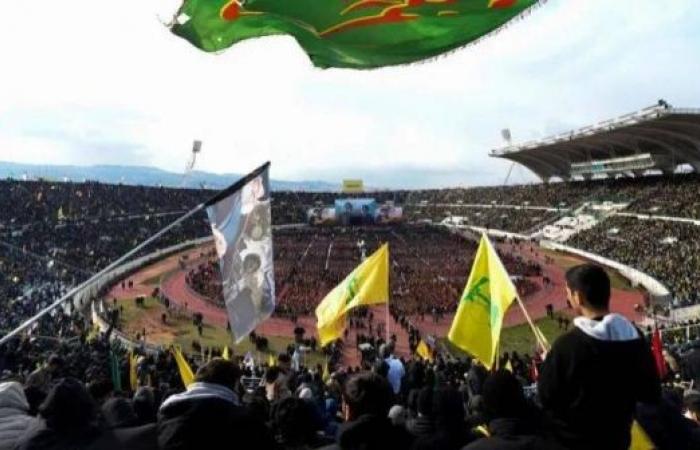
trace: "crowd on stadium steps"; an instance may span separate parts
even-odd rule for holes
[[[43,339],[33,335],[18,337],[0,348],[0,449],[210,449],[361,450],[413,449],[418,450],[582,450],[587,449],[628,450],[634,418],[660,450],[688,450],[700,448],[700,393],[673,383],[674,373],[660,382],[649,343],[629,321],[607,311],[610,288],[604,270],[587,266],[567,273],[572,302],[582,312],[573,329],[560,337],[546,355],[531,365],[526,356],[502,354],[498,370],[489,371],[473,359],[447,359],[438,353],[433,361],[395,358],[391,341],[379,347],[377,357],[358,368],[300,366],[289,352],[278,355],[273,366],[243,356],[224,361],[217,349],[212,358],[190,359],[195,381],[184,388],[173,353],[142,354],[137,347],[135,358],[110,339],[111,329],[97,334],[81,315],[58,314],[41,325],[60,339]],[[688,352],[680,357],[678,375],[682,380],[700,382],[700,342],[694,342]]]
[[[577,234],[567,241],[567,245],[574,247],[581,248],[633,267],[654,277],[668,287],[673,297],[671,307],[676,308],[700,303],[700,227],[691,224],[658,220],[644,220],[628,217],[614,216],[600,223],[594,228]]]

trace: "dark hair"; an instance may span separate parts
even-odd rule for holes
[[[231,389],[235,390],[237,383],[241,376],[241,371],[234,363],[220,358],[215,358],[198,369],[195,377],[195,381],[222,385]]]
[[[572,292],[578,292],[583,296],[586,303],[592,307],[598,309],[608,309],[611,292],[610,279],[604,269],[599,266],[591,264],[583,264],[571,268],[567,271],[565,276],[567,285]]]
[[[46,421],[48,427],[56,430],[63,431],[83,429],[91,426],[96,418],[96,406],[92,398],[83,384],[78,380],[74,378],[64,378],[57,383],[51,390],[39,409],[40,414]]]
[[[300,399],[292,397],[288,397],[273,405],[272,421],[275,429],[278,430],[278,439],[282,444],[295,446],[313,443],[315,435],[315,418],[310,404]]]
[[[489,375],[485,381],[483,387],[483,405],[484,411],[489,420],[500,418],[522,418],[526,412],[527,406],[526,400],[524,396],[523,388],[513,374],[505,370],[499,370]]]
[[[369,372],[361,372],[351,377],[346,383],[343,396],[345,403],[349,406],[351,413],[353,419],[366,414],[375,415],[381,417],[387,417],[389,409],[392,405],[393,396],[393,392],[387,380],[376,374]]]
[[[432,387],[423,387],[419,392],[417,399],[417,412],[425,416],[433,417],[433,395],[434,391]]]
[[[279,377],[281,373],[282,372],[280,368],[276,366],[272,366],[274,367],[269,367],[266,371],[264,375],[264,381],[269,384],[275,382]]]

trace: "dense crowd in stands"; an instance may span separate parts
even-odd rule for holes
[[[132,353],[109,340],[112,330],[97,334],[79,313],[57,315],[41,323],[41,335],[19,336],[0,348],[0,449],[205,449],[354,450],[587,450],[591,449],[628,450],[635,419],[659,450],[692,450],[700,447],[700,392],[687,388],[687,382],[700,383],[700,342],[694,341],[676,357],[677,371],[659,377],[650,344],[628,320],[607,311],[611,284],[602,269],[588,266],[572,269],[567,275],[571,301],[581,313],[572,330],[559,338],[547,354],[533,360],[516,354],[501,354],[497,370],[490,371],[471,358],[454,359],[437,353],[432,361],[396,358],[391,341],[380,347],[377,356],[358,369],[319,365],[305,368],[288,352],[279,354],[272,365],[239,355],[225,361],[219,348],[211,358],[188,358],[196,376],[186,388],[171,350],[148,355],[137,347]]]
[[[700,227],[686,223],[657,220],[642,220],[631,217],[615,216],[599,223],[595,228],[577,234],[567,241],[567,245],[588,250],[633,267],[658,279],[670,289],[673,297],[672,307],[680,307],[700,303]]]

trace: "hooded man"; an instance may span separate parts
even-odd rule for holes
[[[185,392],[171,396],[162,405],[158,413],[158,440],[159,448],[165,450],[182,450],[199,448],[211,450],[232,448],[241,449],[270,449],[275,447],[274,441],[264,424],[256,420],[245,407],[241,405],[239,398],[235,391],[241,375],[240,369],[233,363],[216,357],[197,371],[194,383],[190,384]]]
[[[628,450],[630,443],[630,431],[637,402],[656,403],[660,398],[660,384],[650,346],[636,327],[624,317],[609,311],[611,290],[609,277],[601,267],[589,264],[572,267],[566,274],[568,300],[581,315],[574,320],[574,328],[558,338],[541,366],[538,389],[542,404],[552,421],[553,433],[569,449]]]
[[[5,382],[0,384],[0,450],[10,450],[14,449],[17,443],[27,430],[39,425],[40,420],[28,415],[29,405],[22,388],[21,384],[14,382]]]

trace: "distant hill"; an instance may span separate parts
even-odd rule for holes
[[[120,183],[132,185],[136,185],[198,188],[203,186],[213,189],[221,189],[231,184],[242,176],[238,174],[216,174],[198,171],[193,171],[183,186],[183,175],[152,167],[138,166],[105,165],[85,166],[61,165],[41,165],[5,162],[0,161],[0,178],[29,179],[43,178],[49,180],[61,181],[68,180],[78,182],[89,180],[107,183]],[[315,191],[339,191],[340,185],[321,181],[286,181],[272,179],[271,184],[272,190]]]

